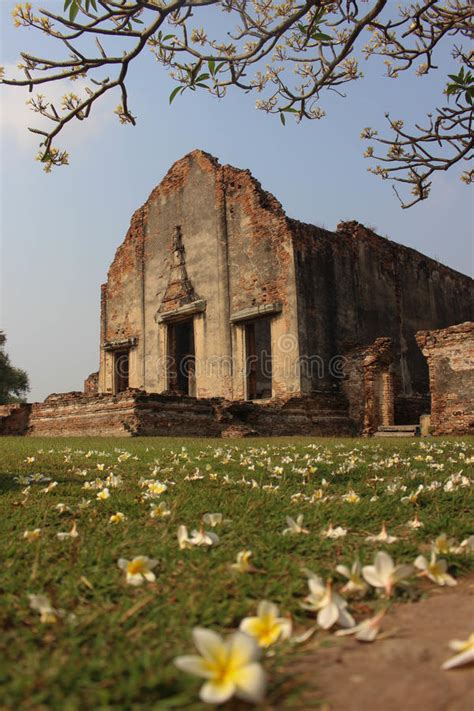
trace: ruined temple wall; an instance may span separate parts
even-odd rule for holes
[[[367,346],[380,336],[390,337],[393,342],[395,358],[395,385],[397,394],[409,396],[428,392],[427,366],[416,344],[415,335],[417,330],[443,327],[472,318],[474,306],[474,280],[438,263],[413,250],[385,239],[357,223],[342,223],[336,233],[295,222],[293,229],[297,269],[296,278],[299,289],[298,293],[301,328],[302,352],[320,354],[326,363],[333,355],[342,355],[354,348]],[[313,379],[313,388],[318,389],[322,381]]]
[[[130,385],[151,392],[164,392],[166,388],[167,329],[158,313],[165,295],[169,296],[169,280],[173,262],[173,238],[179,225],[185,252],[186,272],[197,299],[205,301],[205,311],[194,315],[197,396],[236,399],[245,397],[244,351],[242,323],[231,321],[232,314],[279,301],[282,311],[272,315],[272,345],[274,352],[274,395],[282,396],[299,389],[298,373],[287,367],[288,356],[279,352],[281,337],[291,333],[297,345],[296,297],[292,254],[291,235],[283,210],[275,198],[264,192],[249,172],[220,165],[216,159],[201,151],[194,151],[173,166],[142,208],[135,213],[130,229],[113,262],[103,294],[102,322],[103,342],[137,338],[137,344],[130,351]],[[113,392],[112,368],[113,356],[102,349],[99,392]],[[297,347],[289,356],[297,360]]]
[[[474,322],[466,322],[445,329],[419,332],[416,337],[419,345],[428,362],[431,394],[431,425],[433,434],[474,434]]]

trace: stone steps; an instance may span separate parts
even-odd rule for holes
[[[416,425],[402,425],[380,426],[374,436],[377,437],[411,437],[420,436],[420,426],[415,424]]]

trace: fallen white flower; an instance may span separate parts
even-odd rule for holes
[[[398,540],[398,538],[394,536],[389,535],[386,528],[385,523],[383,523],[380,533],[376,535],[371,535],[367,536],[365,540],[368,542],[382,542],[388,544],[390,544]]]
[[[284,529],[282,532],[283,535],[292,534],[308,534],[310,530],[303,528],[303,523],[304,514],[299,514],[296,519],[296,522],[293,518],[289,516],[286,517],[286,521],[288,528]]]
[[[453,640],[449,642],[449,647],[454,651],[459,652],[442,664],[442,670],[447,670],[473,662],[474,662],[474,633],[472,633],[467,640]]]
[[[394,588],[398,583],[413,573],[413,566],[403,564],[396,567],[390,555],[380,550],[375,556],[374,565],[364,566],[362,572],[364,579],[373,587],[383,589],[389,598]]]
[[[330,583],[325,584],[319,576],[312,574],[308,581],[310,593],[301,605],[304,609],[317,612],[317,621],[320,627],[324,629],[328,629],[336,623],[343,627],[351,627],[355,625],[355,621],[347,611],[347,603],[343,598],[333,591]]]
[[[448,566],[446,560],[437,558],[436,552],[433,550],[431,554],[431,558],[429,562],[423,555],[419,555],[414,562],[416,568],[422,571],[420,575],[425,576],[440,586],[453,586],[457,585],[457,581],[452,576],[447,573],[447,568]]]
[[[336,636],[345,636],[354,634],[357,640],[367,642],[371,642],[375,640],[380,630],[382,620],[385,614],[386,610],[382,610],[373,617],[365,620],[350,629],[344,630],[339,630],[335,632]]]

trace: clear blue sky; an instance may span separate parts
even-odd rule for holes
[[[276,117],[270,117],[254,109],[255,96],[232,92],[222,103],[205,94],[185,94],[168,107],[168,97],[173,85],[148,53],[135,66],[129,84],[130,107],[138,119],[137,128],[121,126],[111,110],[120,102],[118,96],[96,111],[91,120],[72,129],[66,137],[72,164],[46,175],[35,160],[36,141],[23,127],[35,124],[35,116],[23,105],[27,96],[14,89],[0,86],[1,168],[1,235],[2,239],[1,324],[8,336],[8,350],[14,364],[29,371],[32,386],[30,401],[40,400],[50,393],[81,389],[85,376],[98,368],[99,330],[99,289],[115,251],[124,237],[133,211],[140,206],[174,161],[196,147],[208,151],[225,163],[250,169],[254,176],[281,201],[289,216],[333,229],[340,220],[354,219],[376,228],[379,233],[433,257],[462,272],[473,274],[473,218],[471,189],[460,183],[457,171],[437,177],[429,201],[401,211],[389,184],[367,173],[368,162],[361,156],[366,146],[359,138],[360,129],[368,125],[382,128],[385,110],[412,123],[435,105],[444,82],[442,76],[390,80],[374,74],[348,88],[348,99],[333,97],[323,103],[329,115],[321,121],[283,127]],[[0,0],[1,65],[15,65],[21,49],[44,51],[45,42],[28,29],[14,30],[10,16],[14,1]],[[41,6],[61,9],[63,1],[42,0]],[[455,68],[447,57],[442,75]]]

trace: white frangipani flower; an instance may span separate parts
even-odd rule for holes
[[[131,585],[138,586],[142,584],[145,580],[151,582],[155,581],[156,577],[152,570],[157,565],[158,561],[147,557],[148,556],[137,556],[130,561],[122,558],[118,560],[118,567],[126,571],[126,582]]]
[[[41,531],[40,527],[32,530],[25,530],[23,533],[22,538],[29,541],[30,542],[37,540],[41,535]]]
[[[102,490],[97,493],[96,498],[101,501],[108,500],[106,499],[110,498],[110,493],[108,488],[103,488]]]
[[[127,517],[123,513],[119,511],[109,517],[109,523],[113,524],[117,524],[123,522]]]
[[[415,530],[419,528],[424,527],[424,524],[419,520],[418,515],[415,515],[415,516],[412,520],[408,521],[406,525],[410,528]]]
[[[365,642],[373,642],[377,636],[381,626],[382,620],[385,614],[386,610],[382,610],[373,617],[365,620],[350,629],[336,631],[336,636],[354,635],[357,640]]]
[[[323,580],[315,574],[311,574],[308,581],[310,592],[301,605],[304,609],[317,612],[317,619],[318,625],[324,629],[328,629],[336,623],[343,627],[351,627],[355,625],[355,621],[347,611],[347,603],[343,598],[333,591],[331,583],[324,584]]]
[[[368,542],[382,542],[388,544],[390,544],[398,540],[398,538],[394,536],[389,535],[387,531],[385,523],[383,523],[380,533],[376,535],[371,535],[367,536],[365,540]]]
[[[77,524],[74,520],[71,530],[68,532],[59,532],[56,534],[58,539],[61,540],[73,539],[78,537]]]
[[[30,600],[30,606],[33,610],[37,610],[40,614],[40,621],[44,624],[55,624],[59,618],[64,616],[64,611],[53,608],[53,607],[48,596],[44,595],[29,594],[28,596]]]
[[[336,539],[347,536],[347,529],[340,526],[334,527],[330,521],[328,528],[322,531],[321,535],[325,538]]]
[[[365,580],[373,587],[383,589],[389,598],[394,588],[399,582],[412,574],[413,570],[413,566],[409,565],[403,565],[396,566],[390,556],[383,551],[379,551],[375,556],[374,565],[370,565],[362,567],[362,574]]]
[[[200,697],[203,702],[211,704],[221,704],[227,702],[234,695],[246,701],[257,703],[263,700],[266,684],[266,679],[264,671],[258,661],[260,654],[260,649],[255,639],[241,632],[235,632],[225,639],[210,630],[194,627],[193,636],[199,655],[180,656],[175,659],[175,666],[184,671],[207,679],[200,691]]]
[[[303,514],[299,514],[296,519],[296,522],[292,517],[288,516],[286,518],[286,522],[288,527],[282,531],[283,535],[292,534],[308,534],[309,530],[303,527],[303,520],[304,516]]]
[[[163,501],[158,504],[151,503],[150,510],[150,517],[159,519],[169,517],[172,511],[169,509],[164,501]]]
[[[280,640],[284,640],[290,637],[292,629],[292,622],[287,618],[279,617],[279,611],[277,606],[273,603],[266,601],[261,601],[258,606],[257,612],[257,616],[244,618],[240,624],[240,630],[256,639],[260,647],[268,647]]]
[[[347,579],[348,581],[344,586],[341,591],[345,593],[365,593],[368,587],[362,577],[362,573],[360,561],[357,558],[353,563],[350,569],[344,565],[336,565],[336,571]]]
[[[202,520],[204,524],[209,525],[213,528],[218,525],[223,523],[223,513],[207,513],[203,515]]]
[[[250,557],[252,556],[252,552],[249,550],[245,550],[237,553],[236,562],[231,564],[231,568],[241,573],[249,572],[253,572],[256,570],[250,562]]]
[[[446,661],[441,667],[443,670],[447,670],[470,663],[474,662],[474,633],[472,633],[467,640],[453,640],[449,642],[449,647],[454,651],[458,653]]]
[[[425,576],[440,586],[453,586],[457,585],[457,581],[452,576],[447,573],[447,562],[443,559],[438,559],[435,551],[433,550],[431,554],[431,558],[429,562],[423,555],[419,555],[414,562],[414,566],[421,571],[420,575]]]
[[[215,545],[219,543],[219,539],[218,535],[212,532],[206,531],[202,528],[198,530],[195,529],[191,531],[191,534],[189,540],[192,545],[197,546],[210,546]]]

